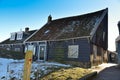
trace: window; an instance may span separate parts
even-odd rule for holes
[[[46,30],[44,33],[46,34],[50,32],[50,30]]]
[[[28,46],[25,46],[25,54],[27,52],[28,48]]]
[[[97,46],[95,45],[93,45],[93,54],[94,52],[93,57],[95,61],[97,58]]]
[[[11,48],[7,48],[8,52],[10,49]]]
[[[11,33],[10,41],[11,40],[15,40],[16,33]]]
[[[15,48],[15,51],[19,52],[20,50],[20,48]]]
[[[105,32],[103,32],[103,42],[105,39]]]
[[[69,46],[68,47],[68,58],[78,58],[78,55],[79,51],[78,53],[79,49],[79,45],[71,45]]]
[[[21,40],[23,36],[23,32],[21,31],[22,32],[18,32],[17,35],[17,40]]]
[[[26,50],[30,50],[34,53],[32,54],[35,55],[36,47],[33,45],[28,45],[28,49]]]

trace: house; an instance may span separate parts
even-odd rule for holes
[[[0,48],[2,48],[8,50],[16,51],[22,53],[24,53],[24,43],[23,42],[37,30],[31,30],[30,32],[28,26],[27,28],[26,26],[25,31],[12,32],[10,35],[11,35],[10,38],[9,38],[4,41],[0,43]]]
[[[52,16],[50,15],[48,18],[48,22],[33,35],[27,39],[25,41],[25,50],[32,50],[35,58],[38,62],[40,60],[47,61],[55,61],[68,63],[79,66],[84,67],[90,67],[93,65],[97,65],[102,63],[103,62],[107,62],[107,57],[108,39],[108,10],[107,8],[102,10],[94,12],[76,16],[68,17],[52,20]]]
[[[118,55],[116,51],[109,51],[108,49],[108,62],[111,63],[117,63],[118,60],[117,55]]]
[[[116,39],[116,51],[118,55],[117,54],[118,58],[118,64],[120,64],[120,20],[118,23],[119,35]]]

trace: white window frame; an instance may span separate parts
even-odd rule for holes
[[[20,52],[20,48],[15,48],[16,53],[17,52]]]
[[[79,58],[79,45],[69,45],[68,48],[68,58]]]
[[[17,40],[21,40],[23,37],[23,31],[19,32],[17,32]]]
[[[95,45],[93,45],[93,51],[94,55],[93,56],[95,61],[97,58],[97,46]]]
[[[8,52],[9,50],[10,52],[10,48],[6,48]]]
[[[36,46],[34,45],[28,45],[27,50],[31,50],[33,53],[34,56],[36,51]]]
[[[16,33],[11,33],[10,41],[11,40],[15,40]]]
[[[25,51],[24,52],[26,53],[28,49],[28,48],[27,44],[25,47]]]
[[[38,56],[38,61],[42,61],[40,58],[39,60],[40,54],[40,47],[43,46],[45,47],[44,58],[44,59],[42,60],[46,61],[46,45],[44,44],[40,44],[39,46],[39,50],[37,54]]]

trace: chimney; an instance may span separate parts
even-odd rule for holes
[[[52,21],[52,16],[50,14],[48,17],[48,23]]]
[[[120,20],[117,25],[118,25],[119,33],[120,35]]]
[[[28,32],[29,31],[29,27],[26,27],[25,30],[25,32]]]

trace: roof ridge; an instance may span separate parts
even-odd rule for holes
[[[100,19],[101,19],[101,15],[103,15],[105,11],[106,13],[108,10],[108,8],[107,8],[105,9],[104,9],[97,11],[84,14],[75,16],[66,17],[53,20],[50,22],[46,23],[37,31],[25,40],[24,43],[28,41],[39,40],[45,40],[49,39],[47,40],[57,39],[61,39],[75,37],[86,36],[90,35],[91,30],[95,27],[93,27],[99,18]],[[50,32],[46,34],[45,33],[46,30],[50,30]],[[58,34],[61,33],[62,32],[64,33],[59,36]],[[86,32],[83,30],[87,30]],[[66,31],[68,32],[65,32]]]
[[[54,21],[65,19],[77,17],[88,15],[98,13],[103,11],[103,13],[106,9],[107,10],[109,9],[107,8],[99,10],[96,11],[83,14],[79,15],[66,17],[55,19],[51,20]]]

